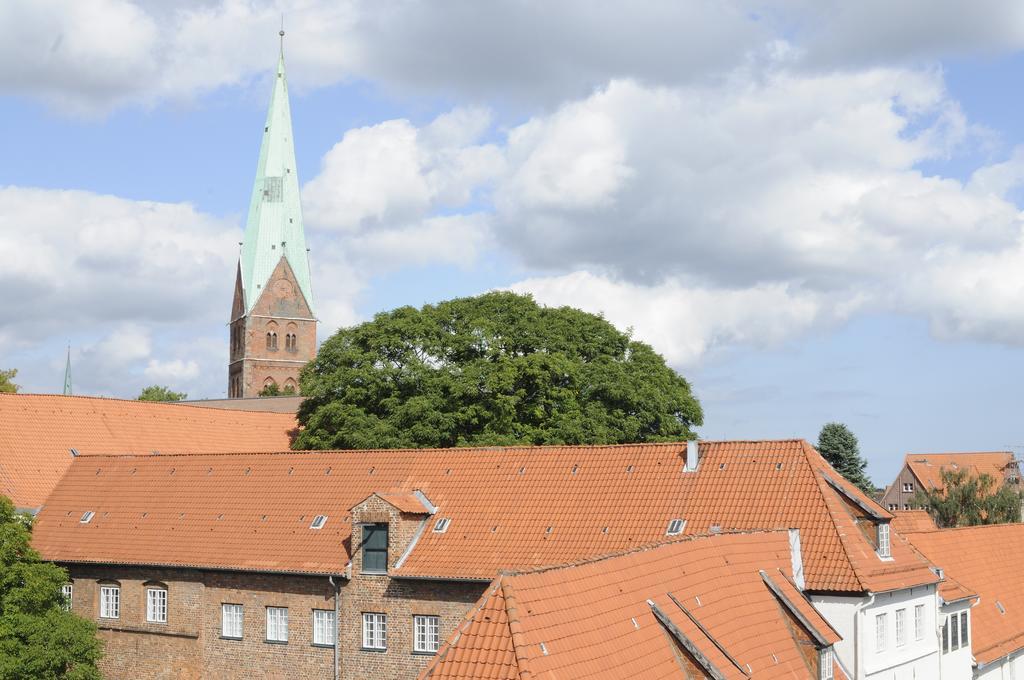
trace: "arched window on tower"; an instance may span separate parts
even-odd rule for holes
[[[286,350],[290,352],[297,352],[297,339],[295,333],[287,333],[286,336]]]
[[[275,331],[271,331],[267,333],[266,340],[266,346],[268,350],[275,351],[278,349],[277,335]]]

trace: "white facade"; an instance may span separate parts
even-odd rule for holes
[[[824,595],[811,595],[814,605],[844,639],[834,647],[841,664],[853,680],[930,680],[940,678],[939,629],[938,615],[939,599],[934,584],[861,597],[847,597]],[[969,674],[956,680],[969,680]]]
[[[942,679],[956,679],[969,678],[974,675],[972,649],[973,637],[969,629],[971,600],[961,601],[942,605],[939,614],[939,631]],[[952,630],[951,619],[955,618],[960,622],[964,613],[967,613],[968,627],[968,634],[967,644],[962,644],[962,627],[958,625],[957,630],[959,640],[952,640]],[[1001,678],[998,672],[994,675],[984,677]]]
[[[1024,678],[1024,660],[1019,653],[1018,654],[1007,657],[978,669],[974,677],[978,680],[1017,680],[1017,678]]]

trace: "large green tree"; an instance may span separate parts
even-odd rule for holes
[[[65,609],[61,588],[67,581],[67,573],[60,567],[40,560],[38,555],[30,546],[30,520],[16,511],[10,500],[0,495],[0,680],[35,678],[40,679],[97,680],[101,677],[96,665],[101,653],[101,644],[97,638],[95,625]]]
[[[632,339],[599,316],[568,307],[541,307],[531,297],[505,292],[494,292],[474,297],[457,299],[417,309],[407,306],[377,315],[372,321],[341,330],[323,344],[316,358],[302,370],[300,387],[305,399],[298,412],[303,428],[296,441],[296,448],[450,447],[479,445],[612,443],[692,439],[694,426],[702,424],[702,410],[687,381],[670,368],[650,346]]]
[[[870,497],[875,491],[873,484],[866,474],[867,462],[860,456],[858,439],[847,426],[841,423],[831,422],[824,425],[819,433],[817,449],[821,454],[837,472],[860,489]]]
[[[17,393],[19,389],[19,385],[15,384],[13,381],[17,374],[17,369],[0,369],[0,393]]]
[[[941,528],[985,524],[1013,523],[1021,521],[1021,493],[1015,485],[1010,484],[998,485],[996,479],[986,473],[974,475],[963,469],[953,470],[941,469],[942,488],[919,490],[912,501],[915,506],[927,509]]]
[[[179,401],[187,398],[187,393],[175,392],[165,386],[153,385],[144,388],[136,400],[143,401],[153,401],[157,402],[172,401]]]

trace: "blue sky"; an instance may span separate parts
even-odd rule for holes
[[[596,311],[654,345],[694,386],[706,409],[705,438],[815,437],[824,421],[846,421],[859,437],[876,483],[889,481],[905,451],[1024,449],[1016,416],[1017,378],[1024,367],[1024,240],[1022,231],[1024,10],[985,0],[964,14],[959,3],[909,0],[894,13],[887,3],[644,1],[625,12],[608,3],[497,1],[484,10],[476,3],[279,2],[204,0],[175,6],[123,0],[44,1],[0,7],[0,140],[8,161],[0,165],[0,247],[8,263],[0,282],[8,293],[0,325],[0,367],[15,367],[25,391],[61,389],[65,347],[71,343],[76,392],[133,398],[145,384],[166,384],[200,398],[226,394],[227,317],[237,254],[275,62],[279,14],[287,14],[286,61],[321,337],[382,310],[507,287],[531,293],[546,304],[569,304]]]

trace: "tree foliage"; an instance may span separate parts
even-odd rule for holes
[[[303,369],[300,386],[305,399],[298,413],[303,428],[295,444],[299,448],[375,448],[534,444],[616,443],[688,439],[694,436],[692,428],[702,423],[702,410],[689,385],[650,346],[634,340],[600,317],[567,307],[541,308],[531,297],[505,292],[494,292],[475,297],[457,299],[417,309],[407,306],[377,315],[372,321],[339,331],[322,345],[316,358]]]
[[[156,402],[171,401],[179,401],[188,397],[187,393],[177,392],[172,391],[166,386],[153,385],[144,388],[136,400],[143,401],[152,401]]]
[[[819,434],[817,447],[819,452],[836,471],[870,497],[875,491],[873,484],[866,474],[867,462],[860,456],[858,439],[847,426],[841,423],[831,422],[824,425]]]
[[[38,554],[30,547],[30,520],[17,512],[9,499],[0,495],[0,680],[10,680],[24,678],[83,680],[98,680],[101,676],[95,664],[101,654],[101,642],[97,639],[95,624],[65,610],[61,588],[68,578],[65,570],[52,564],[40,561]]]
[[[941,469],[942,489],[919,489],[912,501],[915,507],[927,509],[941,528],[985,524],[1013,523],[1021,521],[1021,493],[1014,484],[1006,484],[999,486],[995,478],[986,473],[974,475],[963,469],[951,470]]]
[[[295,388],[291,385],[286,385],[283,389],[275,382],[271,382],[262,389],[258,396],[263,397],[290,396],[294,396],[296,393]]]
[[[17,369],[8,369],[6,370],[0,369],[0,393],[17,393],[20,387],[20,386],[14,383],[13,381],[17,374]]]

